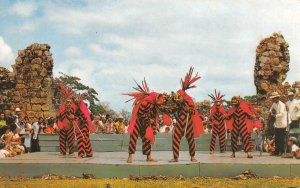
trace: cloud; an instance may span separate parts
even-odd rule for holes
[[[6,67],[6,68],[10,69],[10,66],[13,62],[13,55],[11,47],[7,44],[1,36],[0,37],[0,66]]]
[[[81,49],[78,47],[73,46],[66,48],[64,52],[64,54],[67,58],[71,58],[71,59],[76,57],[80,57],[82,54]]]
[[[24,2],[17,2],[13,4],[10,10],[12,14],[17,14],[15,15],[21,16],[28,17],[32,15],[37,9],[38,8],[37,5],[31,2],[32,3]]]
[[[27,32],[34,31],[38,28],[39,24],[38,22],[27,22],[23,24],[22,24],[19,29],[19,32]]]
[[[229,98],[233,95],[250,95],[255,94],[255,87],[253,81],[253,71],[255,60],[255,50],[261,39],[269,36],[274,32],[282,32],[290,46],[291,59],[288,80],[299,80],[300,68],[300,18],[300,2],[295,0],[287,1],[282,0],[240,1],[231,0],[224,2],[220,0],[211,1],[207,0],[197,1],[191,0],[179,1],[103,1],[87,0],[82,1],[39,1],[35,6],[41,7],[41,14],[32,18],[37,19],[43,27],[39,27],[39,32],[28,34],[26,38],[19,38],[15,41],[45,41],[50,44],[55,60],[55,72],[61,71],[81,77],[84,82],[99,91],[101,100],[110,102],[114,109],[130,108],[130,104],[123,104],[127,97],[119,94],[130,90],[134,84],[133,80],[141,81],[145,76],[148,81],[150,88],[157,91],[170,91],[179,89],[179,79],[185,75],[191,65],[199,72],[202,78],[197,82],[198,87],[187,92],[198,100],[207,99],[207,94],[218,88]],[[7,22],[6,25],[10,26],[20,22],[25,32],[35,27],[30,27],[30,21],[15,17],[13,21]]]

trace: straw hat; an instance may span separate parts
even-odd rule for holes
[[[294,96],[294,93],[292,92],[288,92],[288,96]]]
[[[280,94],[277,92],[272,92],[270,98],[271,99],[275,98],[280,97]]]
[[[18,106],[15,110],[16,112],[20,112],[21,111],[19,107]]]
[[[120,115],[116,118],[120,119],[124,119],[125,118],[121,115]]]

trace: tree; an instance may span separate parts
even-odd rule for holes
[[[79,78],[74,76],[70,76],[64,73],[60,72],[60,76],[57,78],[55,78],[55,82],[57,85],[57,86],[61,83],[71,88],[76,92],[81,93],[86,93],[87,98],[86,99],[89,103],[89,108],[92,114],[96,114],[103,113],[105,109],[101,105],[99,100],[97,96],[98,96],[98,94],[95,89],[92,88],[80,82],[82,80]]]
[[[131,117],[131,112],[128,111],[124,109],[123,108],[120,112],[120,114],[125,118],[123,119],[129,120]]]

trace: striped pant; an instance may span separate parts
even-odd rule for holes
[[[210,151],[214,151],[215,150],[216,140],[217,136],[219,136],[219,141],[220,151],[225,151],[226,143],[226,132],[225,125],[223,124],[217,124],[219,125],[215,125],[212,129],[212,135],[210,145]]]
[[[129,146],[128,150],[129,154],[134,154],[136,150],[136,145],[139,135],[142,139],[142,151],[144,155],[150,155],[151,153],[151,141],[146,138],[145,137],[145,130],[142,130],[142,128],[141,124],[138,119],[137,122],[132,134],[130,134]]]
[[[236,152],[238,148],[237,149],[237,145],[238,137],[240,136],[242,140],[243,144],[243,147],[245,152],[249,152],[251,144],[251,137],[248,132],[246,125],[247,124],[241,123],[234,123],[232,132],[231,133],[231,141],[232,151],[235,152]]]
[[[85,154],[87,157],[91,157],[93,156],[93,152],[89,135],[89,131],[88,126],[87,124],[82,124],[84,125],[79,126],[80,130],[77,129],[76,132],[77,142],[78,152],[78,156],[80,157],[84,157]]]
[[[179,157],[179,149],[182,137],[185,136],[188,142],[190,156],[195,156],[195,144],[194,137],[193,124],[191,120],[187,123],[187,119],[186,116],[182,115],[183,116],[179,116],[174,128],[174,133],[172,139],[172,143],[173,155],[174,159],[178,159]]]
[[[67,130],[64,128],[59,131],[59,136],[60,148],[60,152],[65,155],[67,152],[67,145],[68,143],[69,154],[75,153],[74,152],[74,146],[75,136],[74,129],[73,127],[68,130]]]

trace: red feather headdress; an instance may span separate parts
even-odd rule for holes
[[[60,84],[60,88],[58,89],[60,89],[60,93],[67,99],[67,98],[71,98],[71,97],[74,93],[72,89],[73,88],[70,88],[64,85],[65,84]]]
[[[191,84],[195,83],[195,82],[200,79],[200,76],[198,76],[198,72],[194,77],[192,77],[194,68],[192,67],[190,67],[189,71],[186,75],[184,79],[185,80],[181,79],[181,84],[182,90],[185,90],[183,91],[187,90],[191,88],[195,88],[196,86]]]
[[[208,95],[213,101],[214,102],[218,101],[219,102],[224,100],[222,99],[225,95],[220,93],[220,90],[218,93],[215,89],[215,93],[213,94]]]
[[[132,98],[125,102],[128,102],[132,100],[134,100],[134,103],[133,104],[135,105],[141,101],[141,100],[150,95],[150,91],[147,83],[145,79],[145,77],[143,81],[142,80],[142,85],[138,84],[135,80],[135,83],[138,85],[132,89],[136,90],[136,92],[126,93],[122,94],[125,95],[127,95],[132,97]]]

